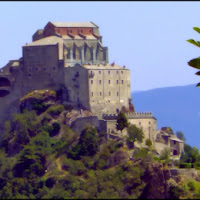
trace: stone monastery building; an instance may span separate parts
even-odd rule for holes
[[[95,125],[104,128],[108,135],[108,138],[116,137],[120,137],[120,133],[115,129],[117,113],[121,110],[125,111],[130,123],[142,128],[146,138],[150,138],[157,149],[159,154],[164,147],[169,147],[173,155],[180,155],[183,150],[183,141],[179,140],[174,134],[170,134],[157,129],[156,118],[152,116],[152,113],[136,113],[132,104],[130,82],[130,70],[125,67],[118,66],[115,63],[109,64],[108,53],[108,48],[103,46],[102,41],[102,37],[99,32],[99,27],[95,24],[91,22],[82,23],[56,22],[49,22],[44,28],[36,31],[32,37],[32,42],[22,47],[22,57],[18,60],[11,60],[7,65],[0,69],[0,127],[2,131],[4,121],[9,118],[10,114],[14,112],[19,112],[19,99],[30,91],[42,89],[52,89],[57,90],[63,87],[64,97],[64,101],[82,105],[93,113],[94,117],[90,119],[86,118],[78,119],[74,124],[74,128],[80,129],[80,124],[88,120]],[[141,145],[145,146],[145,142]]]

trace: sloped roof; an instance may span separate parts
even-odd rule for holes
[[[63,39],[59,37],[55,36],[48,36],[50,37],[46,37],[39,40],[33,42],[26,45],[24,46],[34,46],[49,45],[54,45],[58,43],[59,42],[63,42]]]
[[[94,25],[94,23],[90,22],[49,22],[51,23],[56,27],[89,27],[94,28],[98,26]]]
[[[130,70],[128,69],[117,65],[113,65],[113,66],[109,64],[103,65],[102,64],[94,65],[90,64],[92,65],[87,64],[83,64],[82,66],[87,69],[91,69],[90,70],[94,69],[98,69],[105,70],[103,69],[112,70],[114,69],[115,71],[116,69],[121,70],[125,70],[123,69]]]

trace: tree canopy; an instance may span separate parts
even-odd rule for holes
[[[121,133],[123,129],[127,127],[128,127],[128,120],[124,112],[120,111],[122,112],[119,112],[118,116],[117,116],[116,129],[121,131]]]
[[[143,131],[139,128],[134,125],[130,125],[127,129],[128,137],[127,136],[127,141],[128,143],[132,143],[134,147],[135,140],[136,141],[141,143],[143,141],[144,135]]]

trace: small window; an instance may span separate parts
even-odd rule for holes
[[[100,91],[100,96],[102,96],[102,93]]]
[[[50,76],[51,76],[50,72],[49,75]]]
[[[29,72],[31,72],[31,68],[29,68]]]
[[[53,67],[53,71],[54,70],[57,68]]]
[[[116,84],[118,84],[118,82],[120,81],[116,80]]]
[[[101,80],[99,80],[99,84],[101,84]]]
[[[110,74],[110,71],[108,71],[108,74]]]
[[[108,128],[108,133],[110,133],[110,128]]]
[[[79,98],[77,98],[77,102],[79,102]]]
[[[58,30],[58,33],[60,33],[60,30]]]
[[[123,71],[121,71],[121,74],[123,74]]]
[[[108,80],[108,84],[110,84],[110,80]]]
[[[176,141],[174,141],[174,144],[176,144]]]
[[[93,96],[93,92],[91,92],[91,96]]]
[[[101,74],[101,71],[99,71],[99,74]]]
[[[43,68],[44,71],[46,71],[46,68]]]
[[[123,80],[121,80],[121,84],[123,84]]]
[[[28,74],[29,77],[31,77],[31,74]]]
[[[110,103],[110,100],[107,101]]]
[[[93,80],[91,80],[91,84],[93,84]]]
[[[150,124],[151,124],[150,120],[149,123]]]
[[[81,30],[80,32],[82,33],[84,31]]]
[[[90,28],[89,32],[91,33],[92,31]]]
[[[35,68],[35,71],[38,71],[38,68]]]
[[[111,96],[111,92],[109,92],[109,96]]]
[[[72,30],[70,30],[70,33],[72,33]]]
[[[119,92],[117,92],[117,96],[119,96]]]
[[[141,122],[139,122],[139,125],[141,125]]]
[[[115,72],[118,74],[118,71]]]

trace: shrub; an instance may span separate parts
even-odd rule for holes
[[[50,123],[51,117],[47,114],[45,114],[42,120],[42,124],[44,125],[48,123],[49,121]]]
[[[53,106],[49,108],[47,112],[52,116],[54,116],[58,115],[65,110],[64,106],[62,105],[56,105],[58,106]]]
[[[34,99],[33,101],[32,99],[31,106],[32,104],[32,109],[37,111],[37,114],[40,114],[44,112],[44,110],[45,112],[48,107],[49,106],[45,104],[42,99]]]
[[[170,155],[170,152],[169,147],[168,149],[167,147],[163,149],[161,153],[160,158],[162,160],[168,160]]]
[[[197,162],[193,164],[194,168],[198,170],[200,169],[200,162]]]
[[[152,142],[151,139],[148,138],[148,140],[147,138],[145,142],[146,146],[151,147],[152,146]]]
[[[188,184],[187,184],[190,190],[191,191],[195,191],[195,186],[194,182],[190,181],[189,180]]]
[[[180,163],[180,168],[191,168],[191,166],[192,168],[191,163]]]

